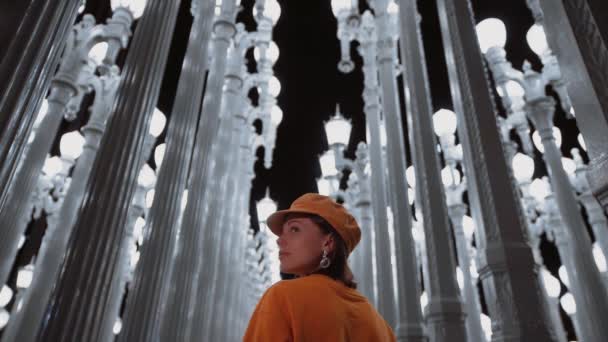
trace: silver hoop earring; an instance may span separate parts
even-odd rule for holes
[[[328,254],[326,250],[323,250],[323,254],[319,266],[321,269],[325,269],[329,267],[331,265],[331,261],[328,257],[327,254]]]

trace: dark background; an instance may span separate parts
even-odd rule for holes
[[[362,97],[363,87],[362,61],[355,49],[356,43],[352,45],[351,55],[356,67],[349,75],[338,72],[339,46],[336,36],[337,24],[330,7],[330,0],[317,0],[297,1],[279,0],[283,12],[274,29],[274,38],[281,52],[274,69],[282,89],[277,102],[284,112],[283,120],[278,128],[272,168],[268,170],[263,167],[262,148],[258,149],[251,198],[252,227],[257,228],[255,204],[270,188],[270,195],[278,204],[279,209],[286,208],[296,198],[305,192],[316,192],[316,180],[321,174],[318,158],[328,147],[322,124],[334,113],[336,104],[340,104],[344,116],[352,120],[353,129],[346,156],[352,158],[357,142],[365,140],[365,122]],[[537,57],[527,46],[525,35],[533,20],[524,0],[496,1],[472,0],[476,22],[489,17],[496,17],[504,21],[508,31],[506,50],[514,67],[520,69],[525,59],[529,60],[537,71],[542,67]],[[433,110],[452,107],[435,1],[419,1],[423,39],[431,87]],[[192,21],[189,12],[190,1],[183,0],[172,44],[158,105],[169,119]],[[31,1],[0,1],[0,43],[6,47],[16,30],[20,19]],[[44,219],[29,225],[26,243],[20,253],[10,282],[14,285],[17,268],[28,263],[36,253],[45,229]],[[577,147],[576,136],[578,132],[574,121],[565,119],[563,113],[558,113],[555,120],[563,135],[562,153],[568,157],[570,148]],[[84,13],[92,13],[101,23],[112,14],[109,0],[88,0]],[[544,239],[542,249],[546,266],[556,276],[560,261],[554,246]],[[249,31],[256,30],[252,15],[253,0],[243,0],[237,20],[244,23]],[[64,122],[51,152],[55,155],[59,154],[58,145],[61,134],[82,127],[88,116],[84,111],[74,122]],[[541,155],[537,153],[535,178],[546,174]],[[592,9],[608,13],[608,2],[591,0]],[[251,52],[249,69],[252,73],[256,69]],[[608,33],[606,20],[597,22]],[[569,338],[573,340],[572,327],[568,324]],[[125,51],[119,58],[119,65],[124,62]],[[361,11],[366,9],[365,1],[361,1]],[[164,132],[156,143],[163,143]],[[0,48],[0,59],[5,55]],[[150,164],[155,166],[151,157]],[[498,103],[499,110],[504,112]]]

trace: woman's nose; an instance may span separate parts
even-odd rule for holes
[[[284,238],[280,236],[279,236],[276,241],[278,246],[281,247],[284,245]]]

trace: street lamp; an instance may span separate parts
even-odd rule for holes
[[[507,38],[506,28],[502,21],[498,19],[494,18],[489,18],[482,21],[476,25],[476,30],[481,50],[484,54],[488,52],[491,48],[499,47],[502,48],[505,46]]]
[[[113,11],[117,11],[120,8],[124,8],[128,10],[132,15],[134,19],[138,19],[143,13],[145,9],[147,1],[145,0],[111,0],[111,6]]]
[[[4,284],[2,288],[0,291],[0,308],[4,308],[11,300],[13,297],[13,291],[9,286],[5,285]]]

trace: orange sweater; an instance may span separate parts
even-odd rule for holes
[[[244,336],[244,342],[345,342],[366,341],[380,342],[396,340],[392,330],[362,294],[355,290],[347,287],[341,283],[323,275],[314,274],[309,276],[291,280],[280,281],[267,290],[256,307]]]

